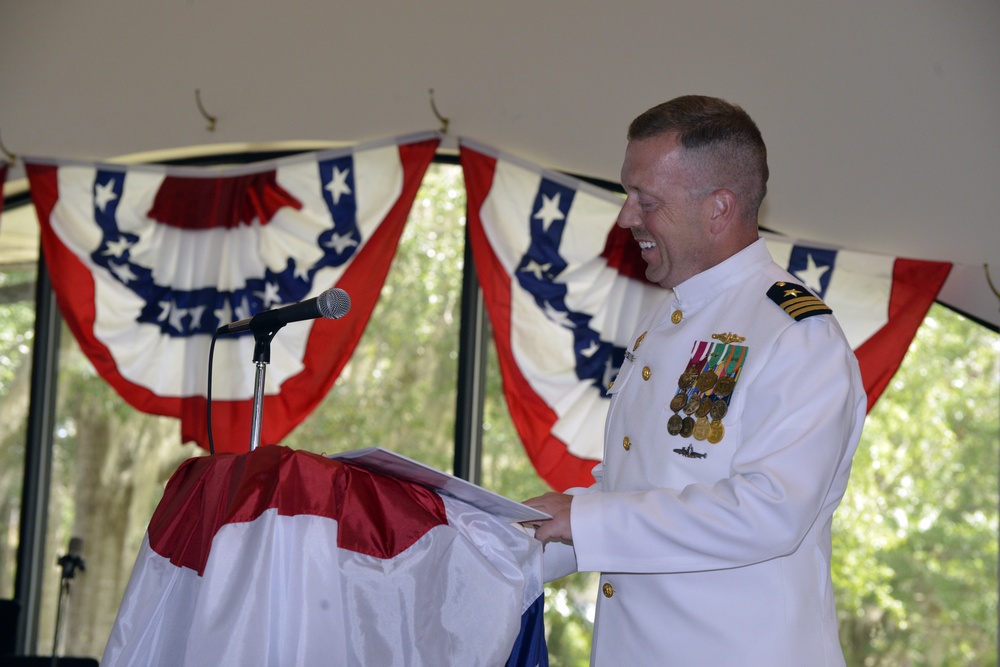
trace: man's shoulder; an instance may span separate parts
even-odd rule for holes
[[[832,314],[832,310],[817,296],[802,285],[791,281],[782,279],[774,282],[766,291],[766,298],[775,304],[796,322],[812,317]]]

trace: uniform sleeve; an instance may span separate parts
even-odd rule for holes
[[[544,545],[543,558],[543,581],[548,583],[579,571],[577,565],[575,550],[573,545],[555,542],[551,542]],[[567,489],[565,493],[576,496],[578,495],[594,493],[599,489],[603,475],[603,464],[598,463],[593,470],[595,484],[590,487],[579,487]]]
[[[628,492],[606,492],[575,496],[572,503],[571,522],[577,565],[581,571],[656,572],[702,571],[752,564],[793,552],[817,521],[827,521],[845,491],[852,456],[864,421],[866,401],[855,357],[832,318],[823,316],[788,324],[769,349],[753,351],[766,355],[759,374],[740,390],[748,392],[741,420],[743,438],[732,460],[729,476],[711,484]]]

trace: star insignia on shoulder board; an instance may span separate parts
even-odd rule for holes
[[[814,316],[833,313],[832,311],[824,302],[800,285],[778,281],[767,291],[767,295],[772,301],[783,309],[789,316],[798,321]]]

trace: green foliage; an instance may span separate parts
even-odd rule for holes
[[[841,637],[850,665],[880,666],[899,665],[997,665],[998,469],[998,375],[1000,371],[1000,343],[996,334],[936,305],[916,336],[900,370],[869,415],[845,499],[835,518],[835,581],[841,613]]]
[[[0,328],[0,398],[7,394],[22,364],[27,364],[30,357],[33,338],[34,312],[33,304],[19,300],[9,301],[5,299],[0,302],[0,320],[3,324]],[[34,282],[34,272],[18,271],[5,273],[0,271],[0,290],[6,290]]]

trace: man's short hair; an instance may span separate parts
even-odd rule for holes
[[[641,114],[630,124],[627,137],[629,141],[647,139],[666,134],[674,134],[685,150],[683,159],[693,168],[706,189],[727,188],[738,195],[743,213],[755,220],[761,203],[765,195],[769,174],[765,144],[757,125],[743,109],[722,99],[705,96],[689,95],[676,98],[658,105]]]

